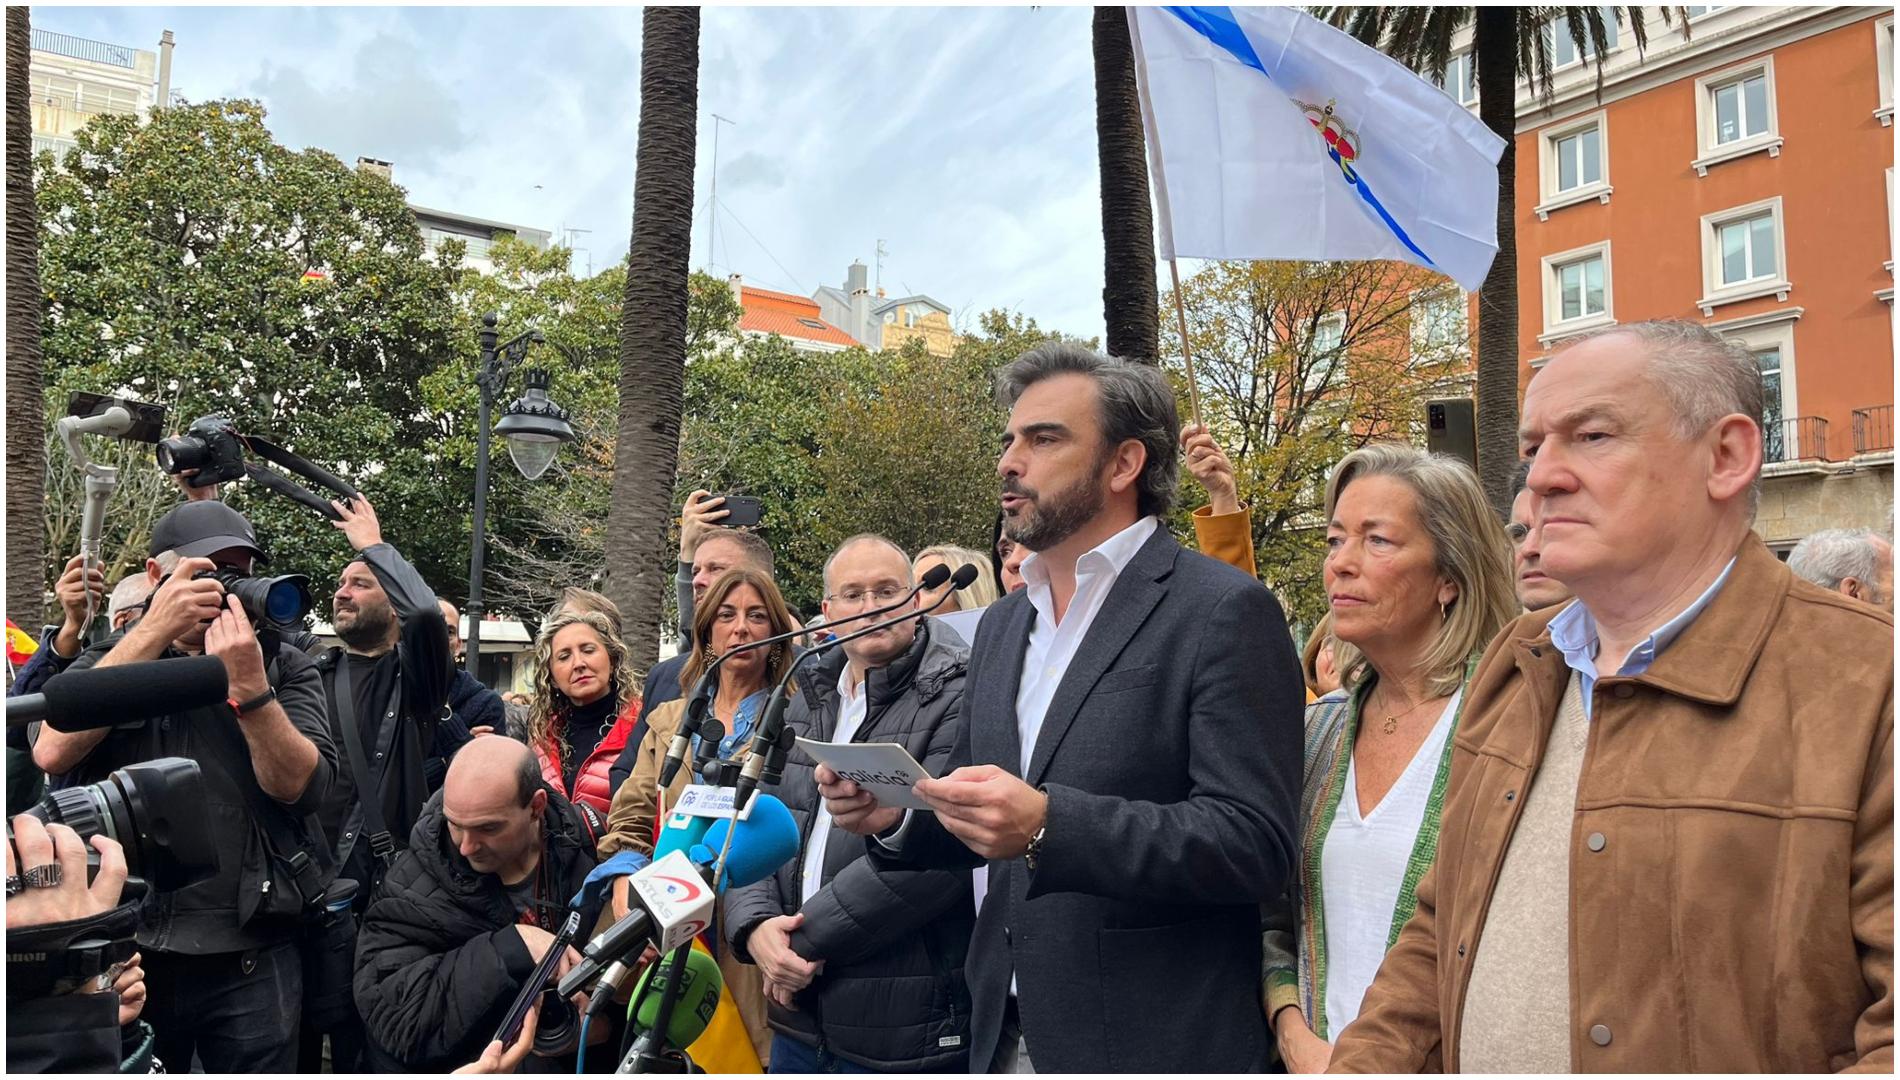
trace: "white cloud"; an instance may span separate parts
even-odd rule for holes
[[[962,312],[1009,307],[1071,334],[1101,334],[1101,251],[1089,8],[710,8],[703,9],[693,266],[705,265],[713,111],[736,121],[720,132],[719,220],[713,270],[800,292],[839,282],[853,258],[872,264],[876,242],[886,241],[886,290],[927,292]],[[623,256],[630,224],[639,99],[640,10],[609,8],[39,8],[36,26],[148,49],[165,27],[176,31],[173,83],[195,100],[239,94],[263,99],[277,137],[291,146],[319,145],[347,161],[363,155],[389,159],[415,202],[546,229],[577,228],[595,269]]]

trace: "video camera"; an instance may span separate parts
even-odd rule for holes
[[[157,442],[156,461],[162,470],[174,476],[193,469],[198,471],[185,482],[197,487],[238,480],[247,476],[268,489],[312,509],[333,521],[341,519],[329,501],[295,484],[277,472],[244,458],[247,450],[349,500],[360,496],[353,486],[311,462],[259,436],[241,434],[230,419],[215,414],[199,417],[179,436]]]
[[[200,765],[186,758],[166,757],[135,764],[117,770],[98,783],[52,791],[26,812],[46,823],[65,823],[87,844],[89,878],[98,871],[98,853],[90,847],[91,836],[104,835],[119,842],[124,849],[129,875],[125,896],[130,897],[146,888],[160,892],[173,892],[216,874],[220,859],[212,840]],[[13,839],[9,821],[8,842]]]

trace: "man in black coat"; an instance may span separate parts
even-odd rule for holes
[[[1244,1072],[1264,1069],[1271,1040],[1260,1002],[1260,906],[1285,888],[1297,860],[1297,797],[1300,786],[1303,683],[1280,608],[1269,592],[1241,572],[1179,547],[1158,520],[1172,502],[1176,476],[1176,407],[1159,371],[1052,343],[1028,352],[1003,372],[1000,386],[1011,411],[998,466],[1008,533],[1033,552],[1022,568],[1027,587],[990,607],[975,637],[965,698],[966,728],[946,775],[915,788],[936,812],[899,814],[824,768],[816,775],[834,817],[849,831],[875,835],[873,857],[896,865],[973,866],[988,860],[989,878],[966,969],[974,1006],[972,1060],[977,1069],[1058,1071]]]
[[[769,1022],[776,1032],[770,1066],[778,1072],[827,1072],[835,1061],[879,1071],[968,1071],[970,1005],[962,971],[974,917],[969,871],[872,865],[861,841],[834,825],[817,794],[812,759],[796,748],[774,793],[789,806],[800,827],[801,855],[764,880],[733,891],[727,902],[727,933],[740,957],[765,971]],[[830,742],[897,742],[929,770],[942,770],[962,730],[961,709],[968,649],[949,626],[930,618],[867,635],[816,655],[786,718],[799,736]],[[893,602],[913,585],[907,554],[880,536],[848,539],[826,562],[824,615],[834,619]],[[846,636],[860,624],[845,624],[837,632]]]
[[[354,986],[356,1002],[369,1033],[367,1063],[372,1071],[444,1071],[477,1058],[487,1046],[523,984],[553,942],[569,903],[597,862],[577,810],[544,784],[532,751],[506,736],[490,735],[475,738],[455,756],[443,786],[426,804],[409,843],[369,907],[358,940]],[[574,1072],[572,1053],[558,1058],[529,1057],[529,1071]],[[579,960],[577,951],[562,961],[562,972]]]

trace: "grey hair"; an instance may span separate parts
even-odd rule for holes
[[[1004,408],[1012,408],[1028,387],[1056,375],[1075,373],[1089,375],[1097,384],[1104,441],[1103,458],[1126,439],[1140,441],[1146,452],[1146,461],[1137,483],[1138,511],[1142,516],[1165,515],[1173,504],[1178,478],[1178,414],[1173,392],[1160,368],[1100,354],[1073,343],[1056,341],[1045,343],[1026,352],[1002,370],[997,377],[997,399]]]
[[[1721,336],[1701,324],[1676,318],[1615,325],[1584,334],[1565,343],[1562,352],[1588,341],[1616,335],[1630,335],[1649,348],[1648,378],[1670,403],[1675,436],[1685,441],[1699,438],[1726,416],[1740,414],[1762,426],[1767,398],[1757,361],[1741,343]],[[1747,493],[1748,518],[1752,521],[1759,502],[1762,481],[1758,470]]]
[[[115,585],[110,595],[107,608],[107,616],[109,621],[117,616],[120,611],[138,604],[150,596],[153,591],[145,575],[138,573],[129,573]]]
[[[1421,656],[1421,666],[1434,694],[1449,694],[1463,682],[1466,662],[1522,612],[1515,594],[1510,540],[1487,504],[1474,472],[1460,459],[1395,443],[1374,443],[1348,454],[1334,469],[1326,494],[1326,517],[1333,520],[1340,495],[1354,479],[1386,475],[1412,491],[1417,515],[1432,544],[1437,571],[1456,585],[1458,591],[1432,644]],[[1362,652],[1342,640],[1333,654],[1343,685],[1352,687],[1368,676],[1371,667]]]
[[[1837,529],[1820,530],[1803,539],[1789,555],[1788,566],[1794,574],[1825,589],[1834,590],[1846,579],[1853,578],[1875,589],[1878,576],[1878,551],[1873,541],[1884,538],[1877,533],[1863,529]]]
[[[895,552],[905,567],[904,584],[908,589],[913,583],[912,562],[910,556],[898,545],[886,537],[873,533],[862,533],[853,536],[840,543],[826,560],[822,569],[822,582],[828,592],[831,587],[831,570],[834,563],[848,549],[857,545],[871,543],[880,544]]]
[[[182,558],[175,549],[167,549],[151,557],[158,565],[161,576],[169,576],[175,571]]]

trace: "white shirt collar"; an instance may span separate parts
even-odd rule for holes
[[[1106,569],[1114,576],[1119,576],[1159,526],[1159,519],[1153,516],[1145,516],[1078,557],[1076,564],[1078,576]],[[1050,574],[1040,553],[1031,553],[1022,564],[1019,571],[1031,593],[1039,591],[1046,595],[1052,586]]]

